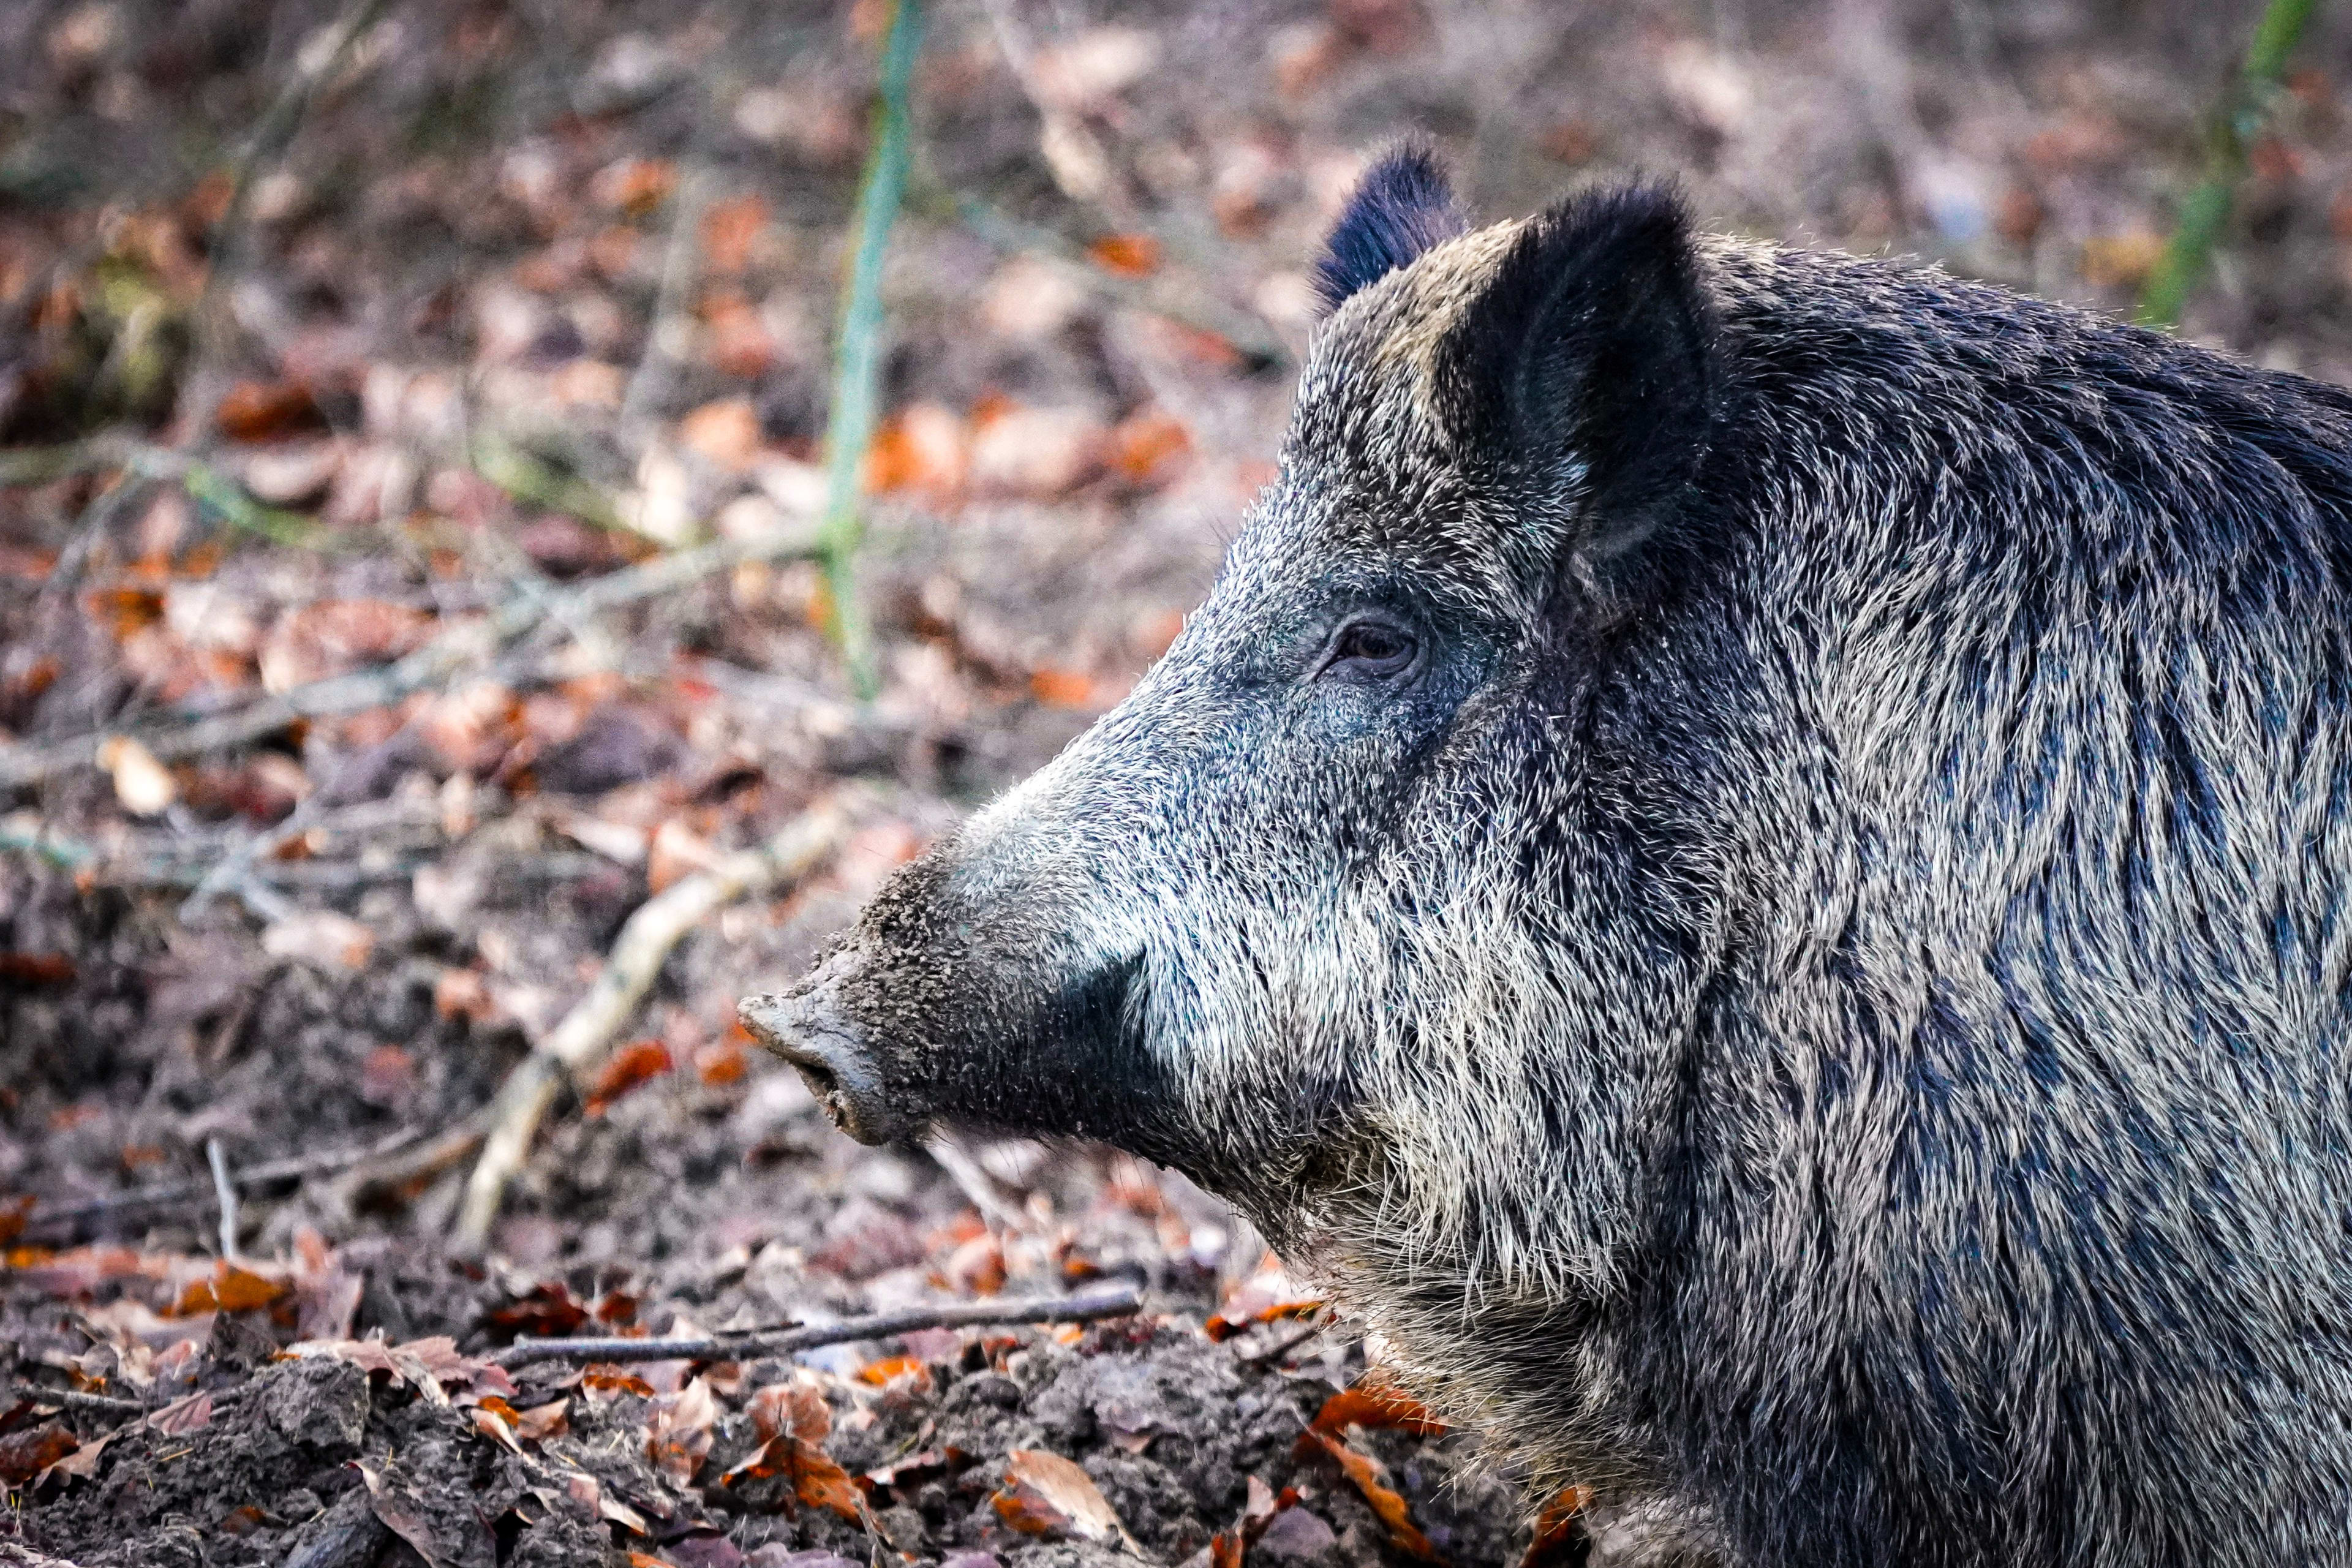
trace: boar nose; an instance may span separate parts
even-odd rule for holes
[[[863,1143],[879,1145],[910,1130],[908,1119],[887,1101],[878,1070],[857,1026],[833,1004],[826,988],[797,995],[782,994],[747,997],[739,1004],[739,1018],[758,1041],[794,1067],[838,1128]]]

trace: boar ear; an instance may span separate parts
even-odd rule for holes
[[[1453,197],[1447,174],[1433,149],[1424,142],[1411,139],[1392,146],[1377,159],[1360,181],[1329,236],[1314,277],[1315,289],[1327,314],[1365,286],[1410,263],[1433,247],[1467,231],[1467,219]]]
[[[1710,321],[1681,202],[1667,187],[1638,184],[1579,195],[1558,204],[1523,226],[1484,289],[1469,302],[1439,353],[1439,392],[1466,450],[1493,453],[1534,483],[1564,482],[1580,493],[1591,527],[1577,546],[1590,560],[1618,554],[1649,533],[1684,488],[1706,444],[1717,383]]]

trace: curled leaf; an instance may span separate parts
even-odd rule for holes
[[[1310,1428],[1300,1439],[1302,1451],[1310,1444],[1329,1454],[1388,1531],[1391,1543],[1409,1555],[1432,1563],[1443,1562],[1432,1543],[1412,1521],[1410,1508],[1403,1497],[1388,1486],[1385,1469],[1377,1459],[1358,1451],[1330,1434]]]
[[[1024,1533],[1066,1535],[1105,1543],[1116,1542],[1140,1556],[1140,1550],[1113,1508],[1087,1472],[1071,1460],[1047,1451],[1015,1449],[1009,1456],[1004,1484],[991,1499],[992,1507],[1009,1526]]]

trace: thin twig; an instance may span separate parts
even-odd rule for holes
[[[152,755],[165,761],[241,745],[307,719],[333,716],[390,705],[411,692],[441,683],[525,634],[551,616],[591,616],[670,592],[744,563],[813,553],[819,536],[806,529],[780,529],[748,541],[728,540],[679,551],[579,584],[559,595],[509,601],[487,616],[451,627],[398,661],[306,684],[233,710],[174,727],[154,726],[132,732]],[[22,744],[0,747],[0,790],[31,785],[94,764],[100,746],[116,731],[95,731],[44,746]]]
[[[870,629],[856,583],[856,558],[863,529],[859,496],[864,458],[873,439],[878,405],[883,352],[882,272],[910,160],[909,82],[922,27],[921,0],[897,0],[885,47],[873,144],[864,173],[856,209],[856,247],[842,305],[825,444],[827,494],[822,526],[823,551],[831,601],[831,626],[855,689],[861,699],[871,699],[877,684]]]
[[[61,1228],[76,1232],[84,1224],[128,1212],[189,1203],[216,1190],[211,1181],[166,1184],[114,1194],[79,1202],[35,1209],[25,1220],[25,1234],[46,1236]],[[361,1164],[412,1144],[417,1135],[405,1130],[389,1138],[358,1149],[315,1152],[255,1164],[231,1173],[235,1186],[248,1194],[286,1181],[296,1181]]]
[[[218,1206],[221,1258],[231,1262],[238,1261],[239,1202],[236,1190],[221,1140],[215,1136],[206,1139],[205,1152]]]
[[[587,994],[509,1075],[493,1103],[481,1154],[470,1176],[454,1231],[454,1245],[473,1253],[484,1247],[509,1183],[521,1168],[538,1128],[564,1078],[586,1073],[600,1059],[652,984],[675,944],[714,910],[744,895],[800,879],[834,853],[847,833],[848,815],[838,803],[829,800],[805,812],[758,848],[732,854],[709,870],[685,878],[640,907],[625,924],[601,973]]]
[[[118,1417],[134,1417],[145,1415],[149,1407],[141,1402],[76,1391],[55,1389],[33,1384],[18,1382],[9,1385],[9,1392],[15,1397],[96,1415]]]
[[[1141,1307],[1140,1296],[1133,1285],[1122,1284],[1055,1298],[945,1303],[781,1331],[757,1331],[671,1340],[605,1338],[574,1340],[520,1339],[490,1359],[509,1369],[548,1361],[624,1363],[674,1360],[739,1361],[776,1358],[826,1345],[891,1337],[922,1330],[997,1324],[1079,1322],[1135,1313]]]
[[[2246,167],[2249,149],[2261,134],[2284,93],[2281,81],[2290,54],[2317,6],[2317,0],[2270,0],[2258,24],[2242,65],[2209,131],[2206,170],[2199,184],[2183,199],[2175,229],[2138,301],[2134,317],[2144,325],[2176,325],[2191,291],[2201,282],[2232,206],[2235,188]]]

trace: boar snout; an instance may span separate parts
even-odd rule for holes
[[[878,1145],[900,1140],[914,1130],[914,1121],[890,1102],[877,1063],[862,1030],[839,1005],[838,990],[846,972],[838,959],[788,992],[742,999],[738,1014],[745,1026],[761,1045],[793,1066],[837,1128],[864,1144]]]

